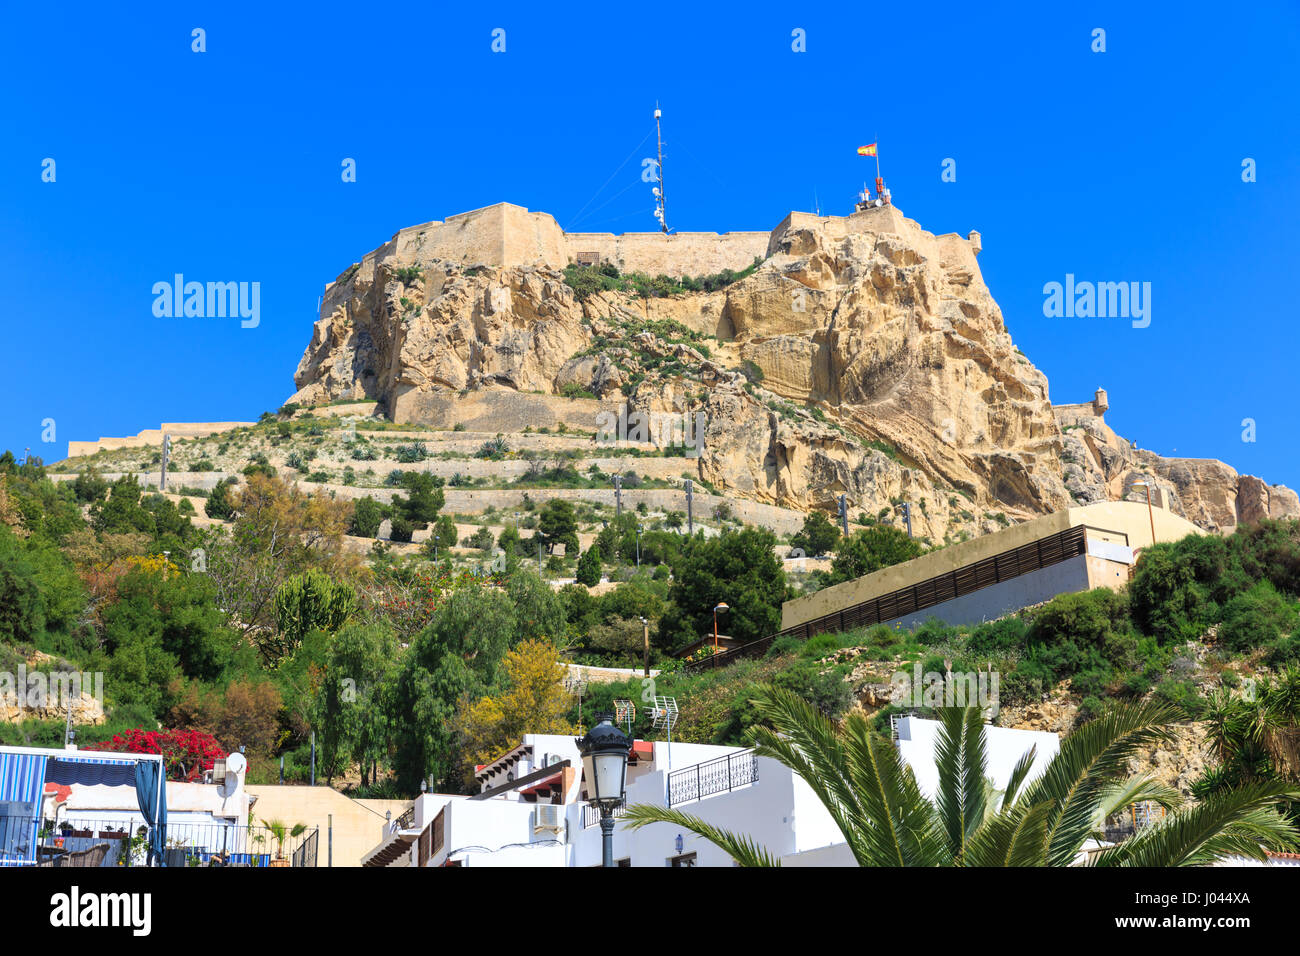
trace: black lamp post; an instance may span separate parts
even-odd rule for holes
[[[625,796],[626,769],[631,741],[613,722],[615,715],[611,713],[598,713],[598,723],[584,736],[575,740],[582,758],[589,802],[599,809],[602,835],[602,866],[614,867],[613,854],[614,809],[623,803]]]

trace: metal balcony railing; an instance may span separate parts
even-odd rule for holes
[[[599,809],[591,804],[584,805],[583,818],[583,828],[585,829],[593,827],[599,824],[600,818]],[[613,815],[615,819],[625,816],[627,811],[627,804],[622,804],[613,811]]]
[[[674,806],[753,784],[758,781],[758,769],[757,758],[753,750],[745,750],[674,771],[669,774],[668,785],[668,806]]]

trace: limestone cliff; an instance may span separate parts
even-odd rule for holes
[[[838,494],[847,494],[852,513],[895,522],[899,503],[910,502],[915,531],[938,542],[1082,502],[1131,496],[1139,476],[1151,482],[1156,503],[1217,531],[1263,515],[1300,514],[1296,493],[1235,472],[1220,462],[1166,459],[1133,448],[1105,425],[1102,405],[1052,407],[1046,378],[1014,345],[977,265],[979,235],[935,237],[891,206],[835,218],[793,213],[772,232],[760,266],[717,290],[647,298],[615,289],[580,295],[565,279],[562,259],[585,244],[616,250],[595,259],[628,271],[645,262],[673,276],[689,275],[697,261],[743,268],[754,233],[735,243],[719,237],[719,258],[699,259],[702,239],[653,236],[612,243],[564,236],[545,215],[503,205],[457,221],[455,235],[414,227],[367,256],[328,287],[314,334],[295,376],[300,405],[362,395],[381,401],[394,421],[508,432],[559,424],[596,433],[599,413],[624,405],[659,422],[706,416],[697,476],[728,493],[800,509],[833,508]]]

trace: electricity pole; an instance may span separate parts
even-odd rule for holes
[[[169,462],[171,447],[171,440],[170,435],[164,435],[163,440],[161,463],[160,483],[159,486],[160,491],[165,491],[167,467]]]
[[[685,479],[685,487],[687,510],[688,536],[693,536],[693,481],[690,479]]]
[[[846,539],[849,535],[847,513],[847,508],[846,495],[842,494],[838,496],[839,510],[839,514],[842,526],[842,534]]]
[[[906,525],[907,533],[909,538],[913,536],[912,529],[910,509],[910,503],[904,502],[902,506],[903,517]]]

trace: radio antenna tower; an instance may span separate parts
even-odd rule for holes
[[[663,155],[661,128],[661,111],[657,102],[654,114],[656,126],[657,145],[658,149],[657,184],[653,190],[656,200],[656,207],[655,216],[660,223],[662,232],[667,234],[669,230],[666,221],[665,199],[664,191]]]

